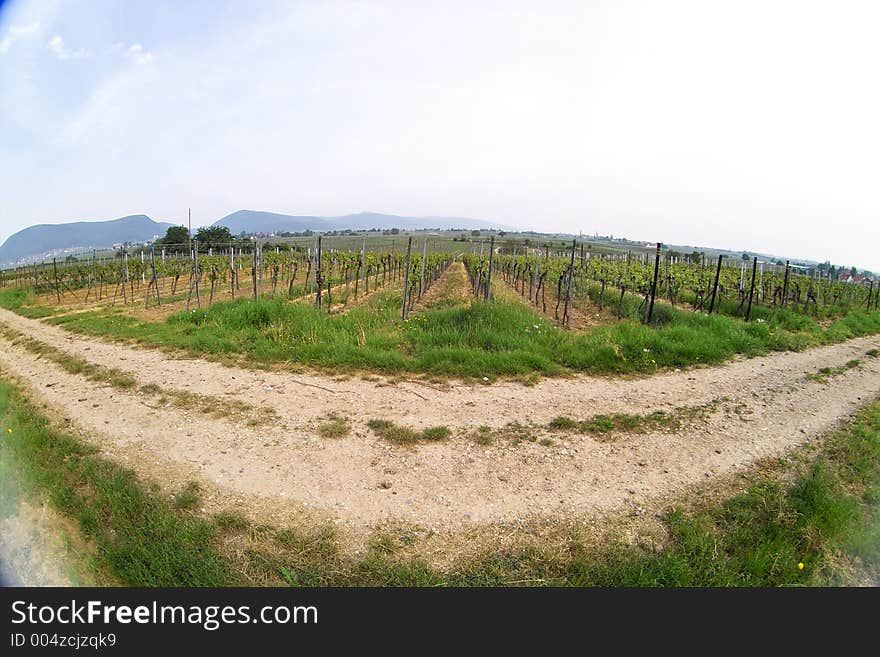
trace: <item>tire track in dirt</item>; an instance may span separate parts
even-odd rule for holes
[[[242,505],[285,510],[289,515],[316,513],[358,530],[398,519],[428,528],[461,528],[487,522],[523,523],[535,518],[590,517],[643,506],[681,493],[712,476],[728,474],[817,437],[880,392],[880,359],[865,357],[865,351],[880,345],[879,337],[862,338],[801,353],[782,353],[716,367],[665,373],[637,381],[583,377],[544,380],[531,387],[507,382],[486,386],[457,383],[426,389],[422,384],[332,380],[322,376],[245,370],[196,359],[178,359],[161,352],[73,336],[59,328],[0,310],[0,321],[32,337],[89,361],[130,371],[140,383],[237,398],[244,402],[275,407],[281,420],[275,425],[256,429],[172,408],[158,409],[145,405],[137,392],[121,392],[70,374],[3,339],[0,343],[0,367],[18,376],[36,398],[62,414],[83,437],[123,463],[166,484],[193,478],[210,484],[221,498]],[[679,431],[620,436],[609,442],[578,434],[551,434],[554,444],[497,442],[483,447],[464,435],[467,428],[486,425],[498,428],[511,421],[544,424],[559,414],[582,419],[598,413],[641,413],[709,402],[729,397],[712,416]],[[365,426],[367,419],[379,417],[418,428],[443,424],[458,431],[450,441],[411,448],[393,446],[375,437]],[[316,424],[331,411],[351,417],[354,429],[348,438],[323,440],[315,434]],[[821,367],[837,367],[857,357],[863,364],[823,384],[804,379]]]

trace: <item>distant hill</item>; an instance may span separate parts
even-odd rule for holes
[[[32,260],[65,250],[101,248],[124,242],[145,242],[164,235],[173,224],[153,221],[149,216],[139,214],[108,221],[43,224],[28,227],[10,236],[0,247],[0,264],[9,264],[24,260]],[[226,226],[235,236],[241,233],[262,234],[285,232],[355,230],[399,228],[403,230],[442,228],[517,230],[484,220],[454,217],[410,217],[366,212],[335,217],[299,216],[248,210],[240,210],[224,217],[212,224]]]
[[[116,243],[150,241],[156,236],[162,236],[172,224],[154,221],[146,215],[133,215],[107,221],[87,222],[83,221],[61,224],[42,224],[28,227],[10,236],[0,247],[0,263],[13,263],[22,259],[36,258],[41,255],[64,249],[109,247]]]
[[[240,210],[217,221],[212,225],[226,226],[236,236],[242,232],[257,233],[301,232],[307,230],[326,232],[336,230],[357,230],[399,228],[403,230],[412,230],[436,228],[491,229],[511,230],[510,227],[479,219],[452,217],[412,217],[366,212],[341,216],[328,217],[289,215],[247,210]]]
[[[228,215],[211,225],[227,227],[234,236],[242,232],[254,233],[300,232],[307,230],[324,231],[333,229],[325,218],[313,216],[296,216],[249,210],[241,210]]]

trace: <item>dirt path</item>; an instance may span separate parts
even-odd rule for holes
[[[173,408],[153,408],[138,392],[122,392],[69,373],[4,339],[0,340],[0,367],[17,375],[39,399],[70,420],[71,428],[115,458],[169,486],[191,478],[210,483],[220,497],[237,505],[284,509],[290,514],[316,513],[358,530],[389,520],[402,520],[427,528],[462,528],[488,522],[524,523],[533,518],[588,517],[644,506],[680,493],[709,477],[731,473],[763,457],[779,454],[828,430],[866,401],[880,394],[880,359],[865,356],[867,350],[880,346],[880,337],[864,338],[800,353],[782,353],[711,368],[668,373],[638,380],[591,378],[547,379],[531,387],[516,383],[485,385],[370,382],[354,379],[339,381],[317,376],[243,370],[201,360],[176,359],[164,353],[73,336],[62,329],[0,310],[0,321],[32,337],[94,363],[132,372],[140,383],[229,397],[276,408],[281,421],[258,429]],[[468,434],[481,424],[499,428],[510,422],[542,424],[559,415],[580,418],[611,412],[644,413],[725,399],[715,413],[677,433],[659,432],[601,441],[586,435],[537,433],[537,437],[551,436],[553,443],[496,441],[490,445],[478,445]],[[413,427],[448,425],[455,433],[449,441],[410,448],[394,446],[376,437],[365,425],[370,418],[382,418]],[[321,419],[334,412],[352,419],[353,433],[346,438],[323,440],[315,432]],[[841,366],[854,358],[863,363],[823,384],[804,378],[820,368]]]
[[[464,264],[457,260],[450,264],[447,268],[427,290],[420,300],[416,301],[411,312],[418,312],[437,307],[449,307],[468,304],[474,298]]]

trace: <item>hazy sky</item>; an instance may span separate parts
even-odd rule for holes
[[[417,215],[471,216],[539,230],[600,232],[647,240],[763,251],[880,269],[880,36],[880,2],[795,1],[493,2],[296,2],[0,0],[0,241],[30,223],[109,219],[140,212],[159,220],[184,221],[189,206],[198,225],[243,208],[298,214],[341,214],[365,210]]]

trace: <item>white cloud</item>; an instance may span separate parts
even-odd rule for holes
[[[37,21],[31,24],[14,26],[9,29],[0,41],[0,54],[6,54],[16,42],[24,38],[35,35],[39,31],[40,25]]]
[[[153,53],[145,50],[141,44],[135,43],[130,46],[125,52],[126,57],[130,59],[139,65],[148,63],[154,59]]]
[[[70,50],[65,47],[63,38],[56,34],[47,42],[47,48],[61,60],[68,60],[79,59],[92,56],[91,52],[81,48],[76,50]]]

